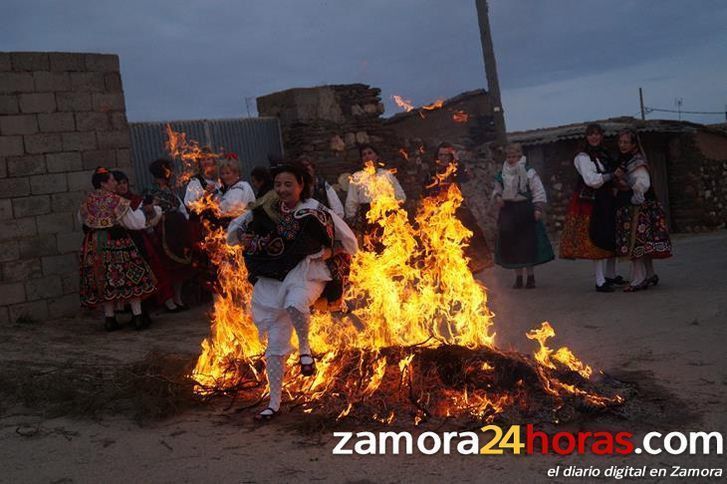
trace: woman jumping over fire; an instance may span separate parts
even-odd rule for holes
[[[256,420],[269,420],[276,415],[280,407],[286,356],[291,352],[290,337],[294,327],[298,338],[301,375],[308,376],[315,374],[315,366],[308,339],[311,307],[321,295],[332,301],[341,298],[343,282],[347,278],[350,258],[357,250],[356,238],[351,230],[341,218],[311,197],[312,180],[307,170],[298,163],[287,163],[272,169],[275,197],[265,197],[263,202],[233,221],[228,228],[228,243],[244,246],[246,266],[253,286],[252,301],[252,317],[261,337],[267,333],[266,368],[270,397],[269,406],[256,416]]]

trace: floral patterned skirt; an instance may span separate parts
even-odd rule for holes
[[[666,221],[665,213],[660,203],[654,200],[648,200],[640,205],[626,205],[619,208],[617,212],[617,229],[616,238],[618,255],[622,257],[628,257],[632,259],[647,257],[658,259],[672,257],[672,247]]]
[[[82,306],[93,307],[108,302],[124,302],[136,298],[145,298],[156,292],[156,279],[149,266],[126,231],[118,226],[111,229],[90,230],[85,236],[82,248],[80,266],[80,297]]]

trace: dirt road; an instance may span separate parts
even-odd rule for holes
[[[49,418],[32,411],[0,406],[0,482],[312,482],[439,482],[443,481],[548,482],[545,471],[557,465],[593,466],[604,469],[612,465],[651,466],[726,467],[724,456],[630,456],[626,457],[572,456],[402,456],[333,456],[334,440],[330,433],[302,436],[277,422],[261,427],[252,424],[251,413],[214,408],[193,409],[170,419],[142,426],[125,416],[105,417],[100,420],[67,417]],[[651,384],[661,385],[695,416],[666,429],[684,431],[718,431],[727,436],[727,355],[727,231],[712,234],[675,238],[675,258],[655,263],[662,284],[645,292],[603,294],[594,292],[590,263],[559,260],[537,269],[537,290],[511,290],[512,274],[497,268],[485,271],[481,277],[489,288],[491,307],[496,314],[497,346],[531,352],[534,345],[523,334],[547,319],[557,330],[555,345],[567,345],[587,363],[607,371],[642,371]],[[0,361],[6,369],[22,362],[41,368],[72,361],[103,365],[136,361],[155,348],[163,352],[195,353],[208,330],[205,312],[201,308],[181,316],[161,315],[150,330],[139,333],[128,330],[112,334],[103,333],[99,323],[86,318],[0,327]],[[575,482],[581,480],[559,477],[552,482]],[[623,428],[639,427],[638,422],[623,422]],[[620,264],[619,271],[627,277],[628,265]],[[670,478],[671,483],[686,479]]]

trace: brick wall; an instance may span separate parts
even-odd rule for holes
[[[13,322],[23,316],[35,319],[72,315],[78,312],[78,256],[82,235],[75,214],[84,195],[91,187],[91,173],[96,166],[118,167],[132,176],[130,157],[130,140],[118,56],[74,53],[0,53],[0,224],[0,323]]]

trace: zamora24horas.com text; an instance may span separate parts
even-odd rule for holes
[[[576,432],[563,431],[550,433],[536,429],[532,424],[503,427],[489,425],[482,427],[478,433],[473,431],[440,433],[428,431],[415,435],[408,431],[396,432],[392,431],[380,432],[334,432],[335,446],[332,451],[334,455],[391,455],[402,454],[445,455],[453,454],[490,456],[507,454],[578,455],[589,454],[603,456],[626,456],[635,454],[658,455],[724,455],[724,439],[721,433],[713,431],[677,432],[664,433],[655,431],[649,432],[639,439],[633,433],[625,431],[614,432],[608,431]]]

